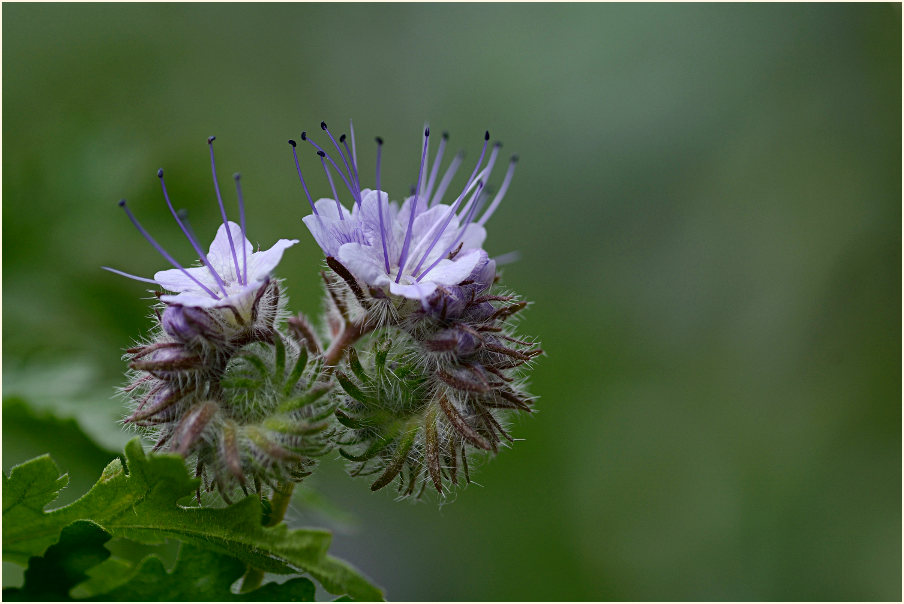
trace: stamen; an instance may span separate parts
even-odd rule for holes
[[[225,284],[220,276],[212,266],[209,260],[191,231],[187,227],[171,203],[165,183],[163,169],[159,169],[157,173],[162,189],[166,204],[175,218],[177,223],[199,256],[201,260],[214,278],[224,295],[228,296]]]
[[[444,259],[461,240],[472,218],[477,205],[478,204],[473,204],[465,222],[461,226],[458,235],[443,253],[439,255],[432,265],[420,274],[415,280],[418,282]],[[483,181],[478,181],[478,188],[474,195],[478,197],[484,185]]]
[[[236,275],[240,276],[240,269],[238,263],[237,256],[229,225],[221,195],[217,177],[214,158],[213,143],[215,136],[209,136],[208,141],[210,151],[212,172],[217,198],[231,251],[236,271]]]
[[[350,151],[348,146],[346,142],[346,135],[344,134],[340,136],[340,141],[345,149],[346,153],[350,159],[355,185],[360,197],[360,185],[356,163],[352,153]],[[360,207],[360,201],[359,203],[359,209]]]
[[[425,189],[425,197],[428,201],[428,208],[432,207],[431,196],[439,168],[442,160],[445,147],[449,138],[449,132],[443,132],[434,163],[434,165]]]
[[[321,159],[322,166],[325,172],[330,185],[331,189],[333,193],[340,219],[340,220],[344,220],[343,212],[342,211],[342,207],[338,199],[338,195],[335,188],[334,183],[328,168],[324,160],[325,152],[321,151],[316,152]]]
[[[185,226],[188,230],[192,237],[197,238],[196,234],[193,229],[189,221],[188,214],[188,209],[182,208],[177,210],[177,214],[182,221]]]
[[[346,157],[343,153],[327,126],[325,122],[321,121],[321,129],[325,131],[339,154],[346,167],[346,171],[350,180],[353,178],[351,169]],[[352,186],[352,193],[360,208],[360,196],[356,188]]]
[[[478,177],[486,182],[490,181],[489,178],[497,158],[499,151],[502,146],[502,143],[497,141],[494,145],[486,167]],[[459,217],[460,219],[467,215],[470,210],[471,203],[479,198],[475,195],[462,209]],[[485,188],[484,192],[487,192]]]
[[[488,142],[490,135],[488,131],[485,131],[484,144],[476,165],[472,173],[467,182],[466,186],[468,186],[474,181],[483,159],[487,148]]]
[[[431,203],[431,207],[436,204],[441,202],[442,198],[449,186],[458,168],[462,162],[464,157],[464,151],[459,151],[453,159],[446,171],[441,181],[436,193],[432,199]]]
[[[418,194],[426,200],[425,189],[427,179],[425,178],[422,183],[419,179],[417,187]],[[428,146],[428,151],[425,157],[424,170],[425,174],[430,172],[430,168],[429,170],[430,163],[429,144]],[[425,121],[424,126],[425,130],[429,129],[429,123]]]
[[[192,275],[173,258],[163,247],[159,245],[141,225],[137,219],[126,205],[126,200],[122,199],[119,203],[126,213],[129,218],[145,239],[168,261],[176,268],[180,270],[203,290],[215,299],[220,299],[217,295]]]
[[[381,137],[376,137],[376,142],[378,146],[377,150],[376,169],[376,187],[378,198],[378,209],[380,224],[381,238],[384,257],[385,270],[389,275],[390,269],[383,215],[383,210],[382,193],[380,188],[381,174],[381,156],[383,141]]]
[[[312,140],[308,138],[306,132],[301,132],[301,139],[308,142],[318,150],[318,152],[322,152],[324,157],[331,163],[345,184],[354,199],[358,201],[358,196],[354,189],[346,178],[342,171],[329,155],[318,145]]]
[[[248,285],[247,272],[247,254],[245,242],[247,242],[245,214],[243,196],[240,181],[241,176],[237,172],[233,177],[235,181],[240,215],[240,226],[242,238],[243,266],[243,284]]]
[[[101,268],[115,274],[135,280],[152,284],[159,285],[157,282],[152,279],[141,277],[115,269],[106,266],[102,266]]]
[[[354,162],[355,166],[357,166],[356,146],[355,141],[355,135],[352,121],[350,118],[349,126],[351,142],[352,158]],[[358,180],[358,189],[360,192],[360,183]]]
[[[316,216],[318,214],[317,210],[302,175],[296,149],[297,142],[291,139],[287,142],[292,146],[292,149],[294,160],[297,170],[298,175],[313,212]]]
[[[411,240],[412,230],[419,197],[416,193],[411,205],[412,210],[410,216],[407,231],[399,261],[399,271],[394,282],[399,283],[406,262]],[[418,180],[415,191],[419,191],[420,185],[422,180],[424,164],[425,162],[429,139],[429,128],[425,128],[424,139],[422,155],[418,177]]]
[[[510,162],[506,175],[499,191],[486,211],[477,222],[478,226],[483,226],[493,214],[505,195],[512,179],[516,163],[518,162],[518,155],[513,155]]]

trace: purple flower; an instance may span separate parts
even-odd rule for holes
[[[429,128],[425,129],[417,184],[401,206],[380,189],[380,174],[382,139],[377,138],[376,189],[361,189],[357,167],[353,128],[350,150],[344,135],[336,142],[325,123],[320,123],[340,157],[338,163],[322,148],[302,133],[302,139],[309,142],[315,147],[335,198],[313,201],[302,176],[294,141],[290,141],[299,177],[313,212],[302,219],[326,256],[336,258],[357,279],[391,294],[421,301],[425,308],[436,290],[446,291],[457,286],[485,268],[489,261],[482,247],[487,234],[483,226],[497,208],[509,187],[517,157],[513,157],[501,187],[491,202],[486,186],[502,144],[495,143],[485,166],[484,163],[490,133],[485,133],[483,149],[476,165],[461,191],[450,204],[443,203],[443,198],[462,160],[462,154],[456,155],[437,184],[437,177],[449,135],[443,134],[432,169],[428,171]],[[340,176],[352,199],[351,211],[339,201],[330,168]]]
[[[240,216],[240,225],[227,219],[217,178],[212,144],[215,136],[208,139],[210,149],[211,165],[217,198],[223,222],[206,254],[184,218],[174,210],[167,191],[162,168],[158,173],[165,200],[177,223],[199,256],[201,266],[186,268],[180,264],[145,230],[122,200],[119,204],[139,231],[175,268],[157,272],[151,280],[106,267],[104,269],[133,279],[158,285],[174,293],[161,296],[161,300],[170,305],[197,308],[229,308],[245,320],[251,315],[259,292],[269,281],[270,274],[279,262],[285,250],[299,241],[282,239],[268,250],[254,252],[252,244],[246,239],[244,206],[239,174],[234,175],[236,185]]]

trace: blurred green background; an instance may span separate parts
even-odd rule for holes
[[[485,128],[522,158],[507,199],[490,223],[489,253],[521,252],[522,259],[504,270],[505,283],[534,301],[521,330],[541,338],[548,353],[532,374],[540,412],[514,425],[521,442],[475,473],[477,482],[448,505],[400,503],[344,476],[340,461],[326,463],[310,484],[354,520],[310,504],[315,495],[304,489],[289,514],[293,522],[335,527],[334,550],[374,577],[392,599],[897,600],[901,599],[901,9],[899,5],[93,5],[3,5],[3,468],[48,450],[73,474],[72,498],[97,478],[107,456],[81,436],[76,423],[103,449],[114,451],[129,437],[116,426],[121,404],[110,397],[122,378],[121,350],[149,327],[146,287],[99,270],[105,263],[146,277],[166,266],[114,204],[123,196],[153,234],[187,263],[193,256],[164,206],[155,171],[163,166],[176,206],[188,208],[203,241],[218,225],[205,138],[217,134],[218,165],[231,203],[228,174],[242,171],[251,239],[267,246],[282,236],[302,239],[277,269],[288,280],[292,309],[317,313],[321,254],[299,219],[308,211],[285,140],[326,121],[340,131],[354,117],[363,175],[373,174],[373,135],[385,137],[384,184],[400,196],[416,178],[419,132],[425,120],[475,157]],[[301,156],[316,197],[329,189],[310,156]]]

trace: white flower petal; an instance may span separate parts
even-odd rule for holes
[[[248,257],[253,253],[253,246],[242,234],[241,227],[234,222],[228,221],[229,233],[232,237],[232,243],[235,249],[235,259],[233,256],[232,247],[229,242],[229,238],[227,234],[226,225],[221,224],[209,249],[208,261],[226,283],[236,280],[236,261],[239,267],[243,267],[242,244]]]
[[[185,269],[185,273],[180,269],[169,269],[155,273],[154,280],[164,288],[170,291],[177,292],[188,292],[203,293],[204,296],[209,296],[197,282],[187,275],[190,275],[210,290],[216,292],[220,292],[217,284],[210,272],[206,267],[194,267]]]
[[[191,292],[187,292],[174,295],[162,295],[159,300],[169,304],[177,304],[188,307],[207,308],[211,308],[223,304],[223,300],[218,300],[211,297],[206,294],[202,294]]]
[[[285,250],[299,242],[297,240],[280,239],[277,243],[267,250],[251,254],[248,260],[248,283],[263,281],[279,263]]]

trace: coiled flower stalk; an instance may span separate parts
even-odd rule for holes
[[[339,438],[340,452],[350,462],[349,473],[354,476],[376,475],[371,490],[381,489],[397,479],[399,495],[420,497],[429,483],[440,495],[448,492],[449,486],[470,483],[469,457],[478,452],[497,453],[501,446],[514,442],[506,427],[513,412],[531,413],[532,397],[527,393],[524,371],[542,351],[536,343],[514,337],[511,319],[527,306],[513,295],[477,295],[481,288],[469,288],[469,297],[461,301],[447,291],[436,296],[428,309],[415,312],[394,324],[386,324],[375,333],[371,350],[360,358],[353,348],[348,351],[346,359],[347,371],[336,371],[337,380],[342,390],[337,395],[336,416],[347,431]],[[332,281],[334,289],[345,281]]]

